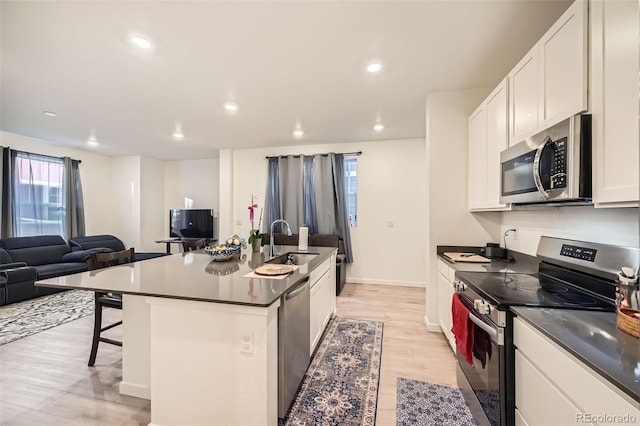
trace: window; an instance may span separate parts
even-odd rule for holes
[[[64,159],[18,152],[16,159],[15,167],[14,192],[15,199],[14,210],[16,225],[16,236],[30,236],[46,234],[66,236],[66,216],[64,174]]]
[[[344,160],[345,184],[345,188],[347,211],[349,223],[350,227],[357,227],[357,157],[345,157]]]

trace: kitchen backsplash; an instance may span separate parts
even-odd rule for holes
[[[539,239],[542,235],[625,246],[640,247],[639,234],[640,210],[636,208],[626,208],[596,209],[592,207],[562,207],[545,210],[527,211],[508,211],[502,213],[500,245],[504,247],[504,231],[513,228],[517,229],[516,234],[510,233],[506,238],[506,244],[508,249],[535,256]]]

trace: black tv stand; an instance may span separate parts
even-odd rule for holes
[[[157,240],[154,242],[159,243],[165,243],[166,245],[166,253],[170,254],[171,252],[171,244],[182,244],[183,241],[190,241],[199,239],[201,238],[171,238],[169,239]],[[217,240],[215,239],[210,239],[206,238],[205,240],[207,245],[217,242]]]

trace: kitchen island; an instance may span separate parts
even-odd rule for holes
[[[123,294],[123,359],[121,393],[151,400],[151,425],[211,424],[240,425],[276,425],[278,420],[278,313],[282,296],[291,288],[308,278],[313,282],[320,271],[328,267],[330,274],[335,274],[335,248],[310,246],[306,253],[317,254],[285,278],[244,277],[267,260],[266,253],[248,253],[246,258],[214,263],[207,254],[199,252],[168,256],[125,265],[38,281],[35,285],[63,288],[118,292]],[[297,247],[278,246],[278,253],[297,252]],[[335,285],[329,302],[331,311],[335,310]]]

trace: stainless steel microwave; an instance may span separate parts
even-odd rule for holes
[[[558,204],[587,204],[591,202],[592,196],[591,115],[575,115],[501,152],[501,189],[500,202],[516,204],[537,204],[541,203]]]

